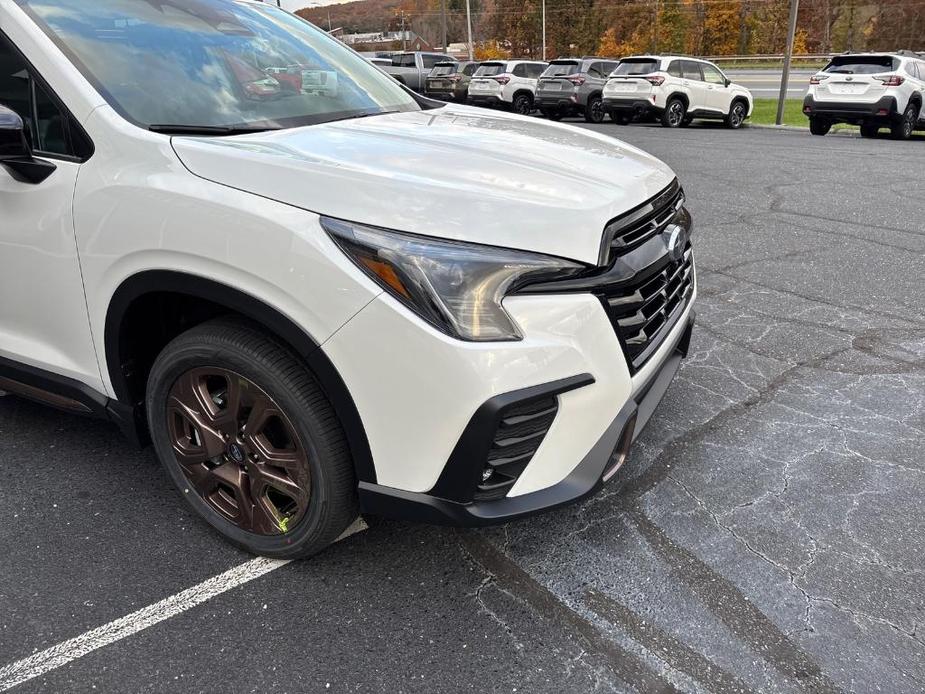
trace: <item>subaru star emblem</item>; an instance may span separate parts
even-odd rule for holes
[[[684,250],[687,243],[687,235],[684,229],[678,225],[670,225],[665,230],[668,255],[675,262],[680,261],[684,254]]]

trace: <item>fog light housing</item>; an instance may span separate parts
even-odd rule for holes
[[[602,477],[602,482],[607,482],[616,474],[626,461],[632,444],[636,421],[636,413],[634,412],[625,425],[620,435],[620,437],[606,469]]]

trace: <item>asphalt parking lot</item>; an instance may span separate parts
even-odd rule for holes
[[[251,559],[227,545],[187,511],[149,451],[132,450],[109,425],[65,415],[10,397],[0,398],[0,689],[18,682],[13,692],[112,691],[205,692],[605,692],[618,691],[919,692],[925,689],[925,256],[925,136],[910,142],[759,129],[620,127],[608,122],[594,128],[623,138],[666,160],[679,174],[694,214],[700,297],[691,354],[621,474],[603,493],[580,505],[492,530],[470,532],[382,521],[309,561],[287,564],[166,619],[53,669],[20,661],[179,593]]]

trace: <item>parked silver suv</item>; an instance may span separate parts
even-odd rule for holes
[[[535,106],[549,119],[558,120],[565,116],[574,115],[583,116],[587,122],[598,123],[603,121],[606,112],[602,109],[602,90],[611,71],[616,68],[618,61],[592,57],[583,58],[565,58],[552,61],[539,79],[535,99]]]

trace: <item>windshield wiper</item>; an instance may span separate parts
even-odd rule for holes
[[[171,135],[203,135],[226,136],[253,133],[257,133],[280,129],[276,127],[258,127],[242,126],[243,127],[227,126],[187,125],[179,124],[154,124],[147,127],[149,131]]]

